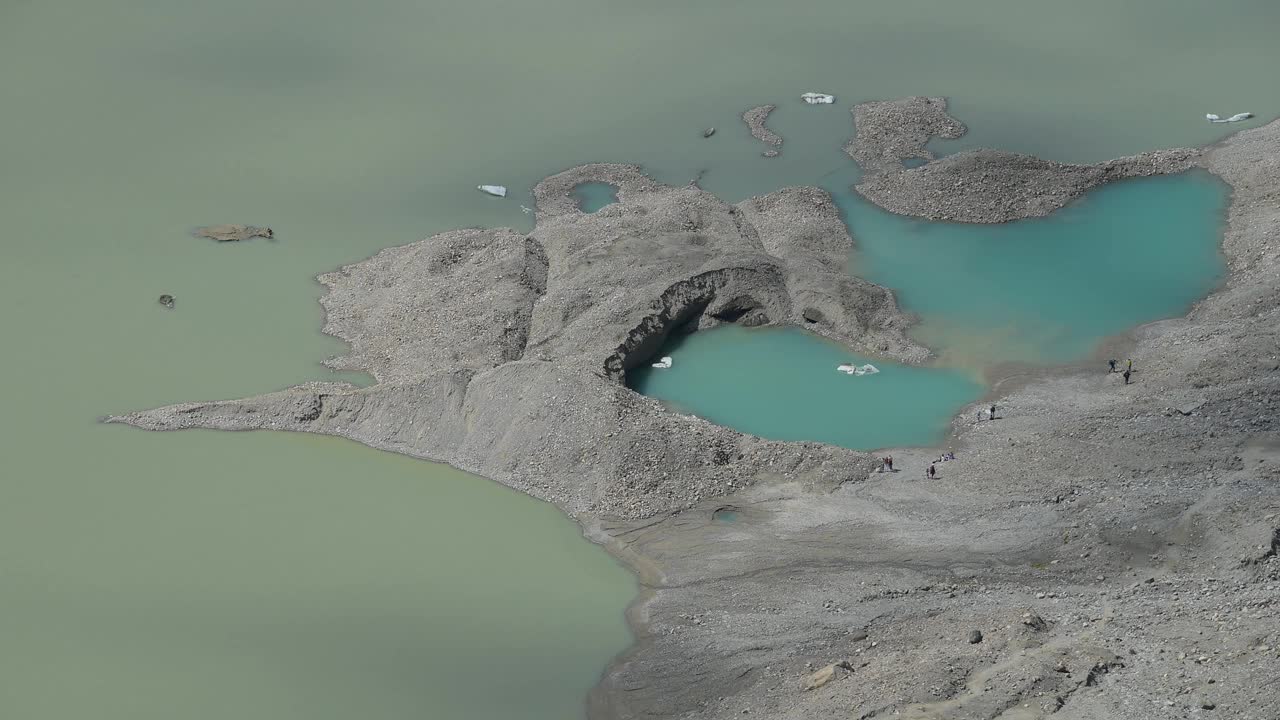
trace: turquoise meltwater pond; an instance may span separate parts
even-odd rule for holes
[[[752,434],[779,440],[814,440],[856,449],[867,449],[906,444],[926,444],[936,441],[945,431],[954,409],[979,397],[983,387],[971,376],[956,370],[913,367],[871,360],[880,372],[856,377],[836,370],[843,363],[864,364],[870,361],[818,336],[793,328],[748,329],[732,325],[682,336],[669,344],[663,353],[673,358],[673,368],[661,369],[647,367],[631,372],[630,385],[641,393],[663,399],[679,409]]]
[[[579,207],[583,212],[593,213],[617,201],[617,188],[610,184],[597,182],[580,183],[574,187],[573,191]]]
[[[845,191],[836,196],[855,237],[853,273],[894,289],[901,307],[922,316],[915,336],[951,363],[981,368],[1004,360],[1045,364],[1080,360],[1089,354],[1101,339],[1157,319],[1183,314],[1218,283],[1226,267],[1218,246],[1226,201],[1226,186],[1205,172],[1121,182],[1099,189],[1049,217],[997,225],[932,223],[890,214]]]
[[[858,377],[836,372],[837,364],[868,362],[819,337],[794,329],[722,328],[676,338],[660,353],[674,358],[672,369],[643,368],[628,379],[633,389],[720,424],[772,439],[821,441],[855,449],[938,443],[958,409],[982,395],[981,372],[995,363],[1010,361],[1042,363],[1069,362],[1087,356],[1100,339],[1148,321],[1180,314],[1218,282],[1224,268],[1218,245],[1226,189],[1209,175],[1197,173],[1122,183],[1094,191],[1086,199],[1046,218],[999,225],[932,223],[891,215],[854,196],[833,188],[855,236],[854,272],[896,290],[901,306],[922,316],[916,335],[943,358],[938,367],[908,367],[872,359],[881,372]]]

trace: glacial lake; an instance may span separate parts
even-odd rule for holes
[[[1036,4],[1007,0],[928,5],[862,0],[818,0],[800,5],[741,0],[639,6],[624,0],[479,0],[463,3],[228,0],[217,2],[8,2],[0,12],[0,89],[6,104],[0,143],[0,331],[4,338],[0,432],[0,697],[7,715],[27,720],[180,718],[259,720],[520,718],[558,720],[583,716],[585,691],[631,639],[622,616],[636,582],[555,509],[480,478],[328,438],[262,433],[148,433],[96,423],[101,415],[185,400],[237,397],[335,376],[318,363],[343,347],[323,334],[315,275],[452,227],[530,226],[531,187],[541,178],[582,162],[638,162],[661,180],[683,184],[694,178],[727,200],[847,174],[851,103],[916,94],[944,94],[972,134],[942,150],[987,145],[1074,161],[1093,161],[1159,147],[1203,144],[1280,114],[1280,94],[1272,92],[1280,4],[1230,0],[1211,4],[1100,0]],[[764,159],[738,114],[763,102],[779,104],[769,125],[786,139],[780,158]],[[216,223],[268,224],[277,238],[221,245],[189,236],[193,227]],[[854,265],[879,281],[896,272],[892,249],[866,246]],[[1248,111],[1260,119],[1235,126],[1209,125],[1202,115]],[[807,107],[797,97],[809,89],[837,95],[833,106]],[[476,191],[479,184],[506,184],[505,200]],[[904,283],[904,305],[929,302]],[[863,380],[822,372],[847,390]],[[855,233],[872,220],[850,208]],[[155,302],[165,292],[177,298],[172,312]],[[951,279],[967,290],[984,277]]]

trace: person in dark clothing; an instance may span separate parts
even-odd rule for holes
[[[989,411],[989,419],[993,420],[997,418],[996,417],[997,408],[995,404],[992,404]]]
[[[1123,374],[1124,381],[1125,385],[1130,384],[1131,370],[1126,369]]]
[[[887,456],[886,461],[889,471],[892,472],[894,471],[893,464],[893,460],[892,456]]]
[[[1114,358],[1109,361],[1109,372],[1114,374],[1117,370],[1117,362]]]
[[[936,476],[936,466],[931,463],[927,470],[927,477],[930,479],[934,479]]]

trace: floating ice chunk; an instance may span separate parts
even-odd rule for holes
[[[1206,114],[1206,119],[1212,123],[1228,123],[1237,122],[1249,119],[1253,117],[1253,114],[1249,112],[1244,112],[1233,115],[1223,120],[1219,115],[1213,114]]]
[[[667,369],[672,367],[673,363],[671,356],[662,356],[659,361],[652,364],[652,367],[662,369]]]
[[[478,189],[488,194],[499,197],[506,197],[507,193],[507,189],[505,186],[497,185],[478,185]]]
[[[837,367],[837,371],[850,375],[861,376],[880,372],[874,365],[868,364],[857,366],[850,364],[842,364]]]
[[[819,104],[833,104],[835,100],[834,96],[829,94],[813,92],[806,92],[801,95],[802,100],[808,104],[814,105]]]

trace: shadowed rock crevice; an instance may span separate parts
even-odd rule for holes
[[[766,267],[752,270],[734,268],[710,271],[678,283],[664,291],[657,301],[660,311],[644,317],[612,354],[605,360],[604,369],[608,377],[621,381],[629,370],[642,366],[654,357],[670,336],[682,330],[688,331],[707,328],[719,323],[744,321],[744,325],[759,325],[768,321],[768,309],[763,301],[746,294],[734,293],[739,288],[783,285],[781,270]],[[780,313],[785,314],[785,308],[776,308]]]

